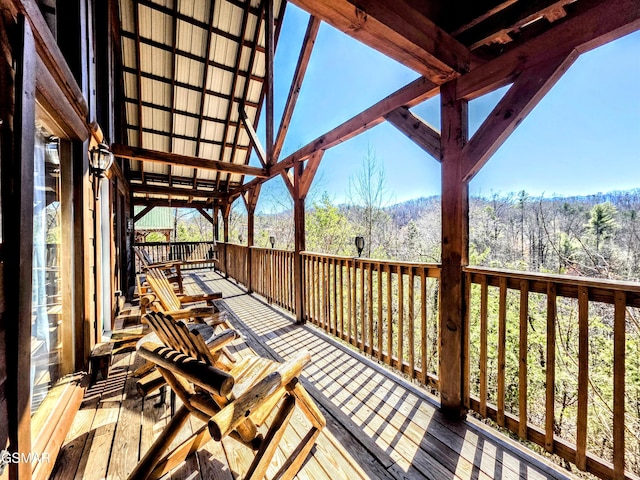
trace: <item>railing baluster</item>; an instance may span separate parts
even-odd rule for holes
[[[386,265],[387,281],[387,336],[387,345],[388,365],[393,366],[393,336],[394,334],[392,312],[393,312],[392,293],[392,269],[391,265]]]
[[[553,453],[554,447],[555,399],[555,364],[556,334],[555,330],[556,318],[556,284],[552,282],[548,282],[547,291],[547,348],[546,371],[546,400],[545,441],[545,448],[548,452]]]
[[[337,259],[332,259],[333,269],[332,286],[333,284],[332,299],[332,311],[333,331],[334,335],[338,336],[338,319],[337,304],[338,306],[337,297]]]
[[[588,415],[588,383],[589,379],[588,360],[588,338],[589,328],[588,323],[589,295],[588,288],[581,285],[578,289],[578,299],[579,313],[578,317],[579,325],[578,380],[578,401],[577,414],[576,437],[576,466],[582,470],[586,470],[587,417]]]
[[[498,344],[497,401],[497,422],[501,427],[505,427],[505,395],[506,345],[506,311],[507,289],[507,281],[506,277],[501,277],[499,281],[499,305],[498,328]]]
[[[519,336],[519,437],[525,440],[528,438],[527,426],[528,418],[528,409],[527,405],[528,389],[528,378],[527,374],[528,358],[528,304],[529,282],[523,279],[520,283],[520,313]]]
[[[352,298],[353,298],[352,291],[352,286],[353,284],[351,274],[351,262],[347,261],[347,281],[348,309],[348,313],[347,317],[348,321],[348,335],[347,340],[350,344],[352,341],[352,323],[354,316],[354,310]]]
[[[486,418],[487,414],[487,348],[488,326],[488,280],[485,274],[481,276],[481,298],[480,321],[480,347],[479,358],[480,364],[479,368],[480,382],[479,388],[480,400],[480,415]]]
[[[415,318],[414,305],[415,298],[414,285],[414,275],[413,268],[409,266],[409,282],[408,286],[409,290],[409,318],[408,316],[409,324],[408,330],[409,354],[409,373],[411,379],[415,378],[415,363],[414,322]]]
[[[420,296],[421,304],[421,359],[422,381],[425,386],[428,378],[427,369],[427,306],[426,283],[426,274],[425,269],[423,266],[420,271],[420,284],[421,292]],[[467,374],[467,386],[469,376]]]
[[[400,372],[403,372],[404,364],[404,279],[401,265],[397,266],[398,276],[398,331],[397,356],[398,368]]]
[[[383,305],[382,282],[382,266],[379,262],[376,267],[377,277],[377,294],[378,298],[377,307],[377,323],[378,321],[377,330],[377,350],[378,348],[377,356],[380,361],[384,360],[383,359]]]
[[[464,360],[463,365],[463,403],[466,408],[470,409],[470,373],[471,369],[470,362],[470,352],[471,348],[470,335],[470,324],[471,314],[470,310],[471,288],[471,274],[464,274],[465,284],[465,303],[467,307],[465,310],[464,337],[464,341],[463,356]],[[422,351],[423,359],[422,365],[423,377],[423,381],[426,385],[425,361],[424,363],[425,352],[424,347],[425,343],[425,337],[423,333],[423,347]],[[424,306],[424,302],[422,305],[422,324],[423,332],[425,327]],[[424,273],[421,273],[421,296],[424,297],[423,289]]]
[[[340,332],[339,337],[344,340],[345,336],[344,327],[344,281],[343,277],[344,269],[344,260],[340,259],[339,262],[339,300],[340,298],[339,307],[339,320],[340,324],[339,331]]]
[[[626,292],[616,291],[614,295],[614,348],[613,397],[614,401],[613,406],[613,450],[614,480],[623,480],[625,477],[624,468],[625,470],[625,367],[626,345],[625,331],[626,315]]]
[[[366,338],[365,339],[366,331],[366,319],[365,296],[365,268],[363,263],[359,261],[360,265],[360,304],[359,302],[360,310],[360,316],[361,320],[360,331],[360,348],[365,352]]]
[[[373,289],[372,268],[372,264],[370,261],[367,270],[368,279],[368,289],[367,293],[368,297],[368,351],[369,354],[373,355],[374,340],[373,331],[374,333],[373,322]]]

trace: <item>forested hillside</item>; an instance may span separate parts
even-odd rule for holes
[[[470,263],[476,265],[597,277],[636,280],[640,279],[640,189],[630,191],[575,197],[533,197],[524,192],[470,198]],[[440,197],[423,198],[388,206],[335,205],[326,193],[309,205],[306,220],[308,250],[330,254],[355,255],[353,239],[356,235],[364,235],[366,243],[364,255],[377,258],[413,261],[438,262],[440,257]],[[256,244],[268,247],[268,236],[276,236],[278,248],[291,249],[293,244],[293,227],[290,210],[279,213],[259,215],[256,224]],[[231,241],[236,241],[246,223],[240,207],[232,221]]]

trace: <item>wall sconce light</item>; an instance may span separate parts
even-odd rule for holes
[[[269,241],[273,250],[275,243],[275,238],[274,236],[270,236],[269,239]]]
[[[127,221],[127,234],[131,234],[134,230],[134,219],[132,218],[128,218]]]
[[[93,177],[94,194],[96,202],[99,198],[100,179],[104,178],[105,174],[113,163],[114,157],[108,146],[104,143],[100,143],[89,150],[89,159],[91,172]]]
[[[357,249],[358,253],[358,257],[360,257],[362,252],[364,249],[365,245],[365,241],[363,236],[356,236],[355,239],[355,245]]]

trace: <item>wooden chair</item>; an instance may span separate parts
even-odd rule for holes
[[[263,478],[297,405],[311,424],[311,428],[280,468],[273,478],[290,479],[297,474],[326,422],[322,414],[297,379],[310,360],[309,352],[301,352],[294,358],[282,364],[259,357],[248,356],[228,369],[220,365],[220,348],[238,337],[234,330],[227,330],[207,341],[196,331],[191,331],[184,322],[178,322],[160,313],[149,313],[146,320],[155,332],[156,339],[145,337],[138,343],[138,351],[141,356],[154,363],[183,404],[131,474],[128,479],[156,479],[176,466],[211,438],[218,442],[227,437],[233,438],[257,452],[244,478],[255,480]],[[172,451],[161,457],[191,415],[205,421],[205,425]],[[258,429],[273,413],[274,417],[265,435],[259,433]]]
[[[197,319],[216,318],[218,311],[211,302],[216,299],[222,298],[222,293],[218,292],[210,294],[204,294],[193,296],[177,294],[172,287],[168,279],[162,270],[158,268],[148,268],[146,279],[155,298],[159,304],[157,308],[170,315],[175,319]],[[151,298],[141,300],[145,308],[149,306]]]
[[[147,272],[149,269],[154,268],[162,270],[165,274],[170,284],[176,284],[176,289],[179,293],[183,293],[183,284],[181,270],[182,261],[175,261],[153,262],[147,251],[143,248],[139,246],[134,246],[134,251],[140,262],[143,272]]]

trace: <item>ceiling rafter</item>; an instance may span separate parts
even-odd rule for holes
[[[170,153],[174,151],[173,139],[174,131],[175,101],[175,92],[176,72],[177,30],[178,0],[173,0],[172,38],[173,42],[171,60],[171,73],[172,71],[171,79],[170,102],[171,107],[170,116],[170,126],[169,149]],[[173,168],[170,164],[169,167],[169,185],[172,185]]]
[[[249,14],[249,1],[243,11],[242,25],[240,31],[240,40],[238,44],[238,49],[236,53],[235,66],[230,91],[235,98],[235,94],[240,70],[240,62],[244,45]],[[223,132],[223,141],[226,143],[231,121],[231,117],[233,110],[233,106],[234,102],[229,102],[227,109],[225,126]],[[221,178],[221,173],[216,173],[216,185],[219,189]],[[242,95],[239,100],[243,105],[246,98],[246,95]],[[221,159],[225,160],[224,157],[226,146],[224,147],[221,153]],[[233,162],[233,155],[230,155],[229,162]],[[251,72],[251,68],[249,67],[246,72]],[[250,82],[247,78],[246,83]],[[236,127],[236,131],[240,130]]]
[[[141,72],[141,77],[171,85],[171,79],[153,74],[148,72]],[[198,92],[200,91],[198,87],[182,82],[175,81],[175,86],[189,90]],[[206,90],[207,95],[211,95],[226,100],[230,100],[229,96],[222,93],[211,90]],[[129,67],[123,67],[123,72],[136,75],[136,70]],[[245,105],[257,108],[259,103],[254,102],[244,101]],[[240,102],[242,99],[238,97],[234,97],[234,102]]]
[[[276,25],[275,38],[275,43],[274,48],[278,49],[277,48],[278,42],[285,12],[287,4],[287,1],[281,1],[280,5],[280,9],[277,17],[278,21]],[[255,125],[256,127],[261,115],[261,111],[266,93],[263,82],[263,86],[260,95],[259,105],[257,109],[256,116],[255,115],[256,121]],[[245,164],[250,161],[250,151],[246,158]],[[244,184],[244,176],[240,180],[240,185]]]
[[[209,13],[209,26],[207,34],[206,45],[205,49],[206,55],[206,66],[203,71],[200,95],[199,118],[197,129],[196,142],[195,156],[200,157],[201,138],[206,94],[209,72],[213,67],[209,64],[211,56],[213,29],[215,0],[210,0]],[[195,189],[197,178],[197,168],[195,168],[193,174],[193,181]]]
[[[167,199],[161,199],[142,197],[136,197],[134,196],[132,200],[135,206],[169,207],[170,208],[212,208],[216,206],[223,205],[222,201],[219,199],[213,199],[205,201],[187,201]]]
[[[171,16],[173,15],[173,9],[160,5],[149,0],[138,0],[140,4],[159,12]],[[207,30],[210,25],[178,12],[175,18],[196,27]],[[236,42],[240,42],[241,38],[221,29],[213,27],[213,32],[215,34]],[[246,5],[242,2],[233,0],[226,0],[227,2],[240,8],[244,9]],[[255,8],[250,6],[250,13],[257,15],[259,11]]]
[[[205,66],[214,67],[233,74],[235,71],[234,67],[217,62],[207,57],[200,56],[184,50],[176,49],[163,43],[144,37],[140,37],[140,43],[166,52],[172,52],[175,50],[177,55],[205,64]],[[265,80],[260,77],[252,75],[248,72],[241,70],[239,72],[239,76],[247,76],[255,81],[262,82]],[[122,37],[133,39],[135,35],[128,32],[123,32]]]
[[[254,42],[257,46],[262,26],[265,25],[266,21],[265,17],[268,9],[267,4],[274,1],[272,0],[261,0],[261,16],[258,17],[258,23],[255,30]],[[236,129],[235,131],[232,150],[231,152],[230,161],[233,161],[238,145],[240,129]],[[249,59],[248,70],[249,72],[253,71],[257,50],[255,48],[251,50]],[[246,80],[244,86],[242,96],[243,100],[247,98],[249,89],[250,81]],[[263,83],[263,91],[266,87],[266,83]],[[266,161],[269,161],[267,156]],[[247,157],[247,162],[250,160]]]
[[[136,147],[132,147],[120,144],[112,144],[111,148],[114,155],[118,157],[136,160],[161,163],[171,165],[196,168],[239,174],[244,174],[253,175],[257,177],[266,177],[268,173],[264,169],[247,165],[243,165],[226,162],[164,152]]]
[[[169,136],[169,132],[148,127],[143,127],[142,131],[146,133],[163,136]],[[194,141],[193,137],[189,135],[175,134],[174,132],[173,138],[181,140]],[[215,140],[205,139],[201,139],[201,143],[213,145],[222,146],[222,142]],[[237,149],[242,150],[246,150],[250,147],[247,145],[239,145]],[[137,126],[127,124],[126,128],[130,129],[137,130]],[[233,143],[227,142],[224,147],[233,147]]]
[[[136,67],[137,92],[138,102],[137,111],[138,133],[138,146],[143,148],[143,127],[142,104],[141,106],[142,98],[142,78],[140,74],[141,72],[141,62],[140,33],[139,10],[138,0],[133,0],[134,16],[135,33]],[[142,178],[144,181],[144,166],[141,162],[139,166]]]
[[[201,117],[196,113],[177,109],[161,105],[146,101],[142,102],[143,107],[160,110],[169,113],[175,113],[175,114],[197,119]],[[203,121],[208,121],[214,123],[224,124],[226,122],[219,118],[204,115],[202,118]],[[128,103],[137,103],[137,100],[129,98],[124,98],[124,101]],[[238,125],[237,122],[231,122],[231,125],[236,126]],[[228,100],[228,96],[224,98]]]
[[[184,188],[160,185],[140,184],[133,183],[129,185],[132,193],[152,195],[167,195],[171,197],[205,198],[210,199],[226,198],[226,194],[225,194],[211,190],[199,190],[190,187]]]

